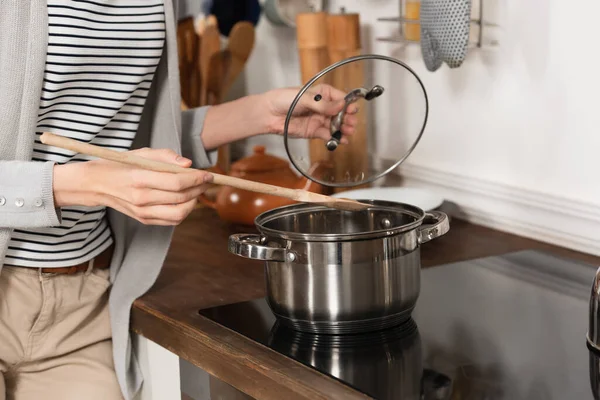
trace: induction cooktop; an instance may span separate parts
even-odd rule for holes
[[[421,292],[411,319],[406,323],[383,331],[353,335],[317,335],[298,332],[279,324],[264,298],[200,311],[206,317],[286,356],[317,370],[376,399],[393,399],[544,400],[591,399],[586,341],[590,289],[597,267],[535,251],[523,251],[450,264],[422,270]]]

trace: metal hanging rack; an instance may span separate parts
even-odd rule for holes
[[[420,44],[420,41],[406,38],[404,30],[404,24],[421,24],[419,19],[406,18],[403,14],[405,8],[404,6],[405,0],[400,0],[400,11],[401,15],[397,17],[386,17],[378,18],[377,21],[384,22],[399,22],[399,37],[385,37],[377,38],[376,41],[399,43],[409,43]],[[497,27],[500,25],[485,22],[483,19],[483,0],[478,0],[479,4],[479,12],[478,18],[472,19],[471,18],[470,23],[479,26],[479,31],[477,37],[477,41],[469,46],[480,48],[484,47],[483,32],[484,34],[484,27]],[[497,40],[493,40],[484,45],[488,46],[497,46],[498,44]]]

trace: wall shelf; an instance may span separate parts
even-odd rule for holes
[[[404,17],[403,13],[405,0],[400,0],[400,11],[401,15],[396,17],[381,17],[376,20],[380,22],[396,22],[399,26],[399,33],[397,36],[376,38],[376,41],[397,43],[416,44],[420,44],[420,40],[412,40],[405,37],[404,30],[404,24],[420,24],[420,20],[411,18]],[[499,27],[499,25],[483,21],[483,0],[474,0],[479,2],[478,18],[471,18],[470,23],[479,27],[479,31],[475,42],[470,42],[469,48],[493,47],[498,45],[498,41],[492,40],[486,42],[484,39],[484,28]]]

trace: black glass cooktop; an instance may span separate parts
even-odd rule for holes
[[[233,330],[344,383],[376,399],[519,400],[543,400],[592,399],[589,380],[588,353],[585,340],[587,330],[589,294],[596,267],[534,251],[525,251],[441,266],[422,270],[421,292],[411,320],[403,325],[376,333],[347,336],[312,335],[293,331],[278,324],[265,299],[223,306],[201,311],[203,315]]]

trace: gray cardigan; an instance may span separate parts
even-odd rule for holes
[[[0,104],[0,269],[3,261],[13,228],[49,227],[60,224],[60,212],[54,207],[52,185],[52,163],[32,162],[31,158],[41,94],[47,47],[47,28],[48,22],[46,0],[1,0],[0,5]],[[129,329],[130,311],[134,300],[146,292],[154,283],[160,271],[169,247],[173,231],[171,227],[145,226],[109,208],[109,217],[115,240],[115,251],[111,269],[112,288],[109,303],[113,335],[114,362],[119,382],[126,400],[133,398],[142,385],[142,376],[132,349]],[[170,148],[192,159],[196,168],[210,167],[210,160],[200,140],[206,108],[199,108],[181,113],[180,102],[176,30],[177,0],[167,0],[165,4],[166,30],[166,43],[139,126],[134,147]],[[15,205],[16,199],[23,199],[25,204],[22,208]],[[35,207],[34,202],[40,199],[44,202],[41,207]]]

